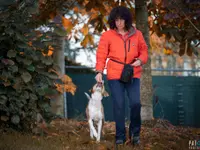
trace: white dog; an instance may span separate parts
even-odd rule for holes
[[[96,139],[96,141],[100,142],[101,134],[103,126],[104,120],[104,110],[101,100],[102,102],[103,97],[105,97],[109,96],[107,92],[106,93],[105,89],[103,81],[102,83],[96,83],[93,87],[91,91],[91,98],[86,92],[85,94],[89,100],[88,107],[87,105],[86,111],[86,115],[88,120],[90,131],[90,136],[93,140],[94,136]],[[94,123],[97,122],[98,133],[96,130],[94,126]]]

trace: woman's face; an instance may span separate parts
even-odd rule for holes
[[[115,20],[115,24],[118,30],[124,30],[125,28],[125,20],[120,18],[118,18]]]

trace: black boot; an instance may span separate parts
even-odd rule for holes
[[[132,144],[135,145],[139,145],[140,143],[140,136],[133,136],[132,140]]]

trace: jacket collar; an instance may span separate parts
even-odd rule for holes
[[[129,31],[128,36],[129,37],[130,37],[136,33],[136,28],[132,26],[129,30],[128,33]],[[111,29],[111,31],[117,34],[118,34],[116,30],[115,29]]]
[[[129,30],[129,34],[128,37],[130,37],[136,33],[136,28],[132,26]]]

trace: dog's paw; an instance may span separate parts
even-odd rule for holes
[[[90,134],[90,137],[93,141],[94,138],[93,134]]]
[[[97,138],[97,132],[95,132],[97,131],[93,132],[94,137]]]
[[[100,137],[97,137],[97,138],[96,142],[100,142]]]

